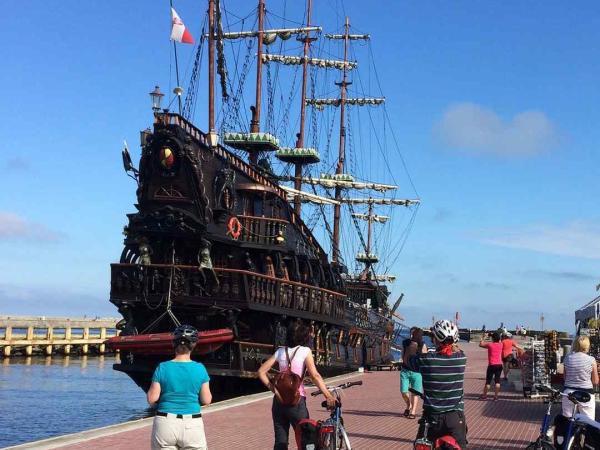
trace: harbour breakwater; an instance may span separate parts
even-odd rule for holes
[[[49,356],[56,353],[67,355],[74,353],[83,355],[92,354],[105,354],[108,350],[105,344],[106,339],[119,334],[116,325],[119,319],[113,318],[53,318],[22,316],[0,316],[0,353],[4,358],[17,355],[30,356],[38,354]]]

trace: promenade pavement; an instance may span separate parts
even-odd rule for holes
[[[462,345],[468,357],[465,388],[465,412],[469,429],[468,437],[470,450],[502,450],[523,449],[538,433],[539,425],[546,408],[541,399],[525,399],[521,392],[502,392],[498,401],[479,400],[487,364],[487,352],[473,343]],[[344,391],[344,417],[354,450],[375,449],[379,450],[410,449],[417,430],[417,420],[403,418],[404,403],[399,392],[399,372],[384,371],[353,375],[353,379],[362,379],[365,384]],[[273,447],[273,435],[270,411],[272,399],[267,398],[250,403],[210,413],[210,407],[205,410],[204,420],[209,450],[267,450]],[[57,447],[65,450],[90,449],[140,450],[149,448],[151,426],[146,425],[137,429],[109,435],[70,445]],[[320,406],[320,397],[308,397],[308,408],[313,418],[325,418],[327,414]],[[296,444],[290,438],[290,449],[296,449]]]

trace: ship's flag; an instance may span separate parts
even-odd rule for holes
[[[187,29],[179,16],[175,10],[171,7],[172,25],[172,29],[170,39],[182,43],[193,44],[194,40],[191,34]]]

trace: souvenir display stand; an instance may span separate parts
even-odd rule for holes
[[[525,397],[540,397],[545,395],[536,388],[536,386],[549,384],[549,378],[546,354],[546,349],[545,340],[535,340],[531,339],[523,344],[524,351],[520,357],[521,361],[523,389],[523,393]]]

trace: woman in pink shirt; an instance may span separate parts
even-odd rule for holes
[[[310,328],[300,321],[294,321],[289,326],[287,332],[288,345],[277,349],[273,356],[264,362],[258,370],[258,377],[265,386],[275,394],[273,399],[272,410],[275,437],[274,450],[288,450],[289,427],[295,427],[299,420],[308,418],[309,414],[306,405],[305,390],[302,383],[299,387],[300,401],[295,405],[286,405],[282,403],[282,398],[267,374],[276,363],[280,371],[286,370],[288,366],[288,356],[286,356],[286,349],[289,356],[292,372],[303,378],[306,373],[324,395],[329,407],[335,407],[335,398],[328,390],[321,376],[316,368],[311,349],[308,345],[310,334]]]
[[[492,342],[484,342],[486,335],[482,336],[479,346],[488,350],[488,366],[486,374],[486,381],[481,399],[487,399],[487,394],[491,385],[492,378],[494,378],[495,384],[495,390],[494,401],[498,400],[498,396],[500,389],[500,379],[503,367],[502,356],[503,345],[500,341],[500,335],[497,331],[492,334]]]

